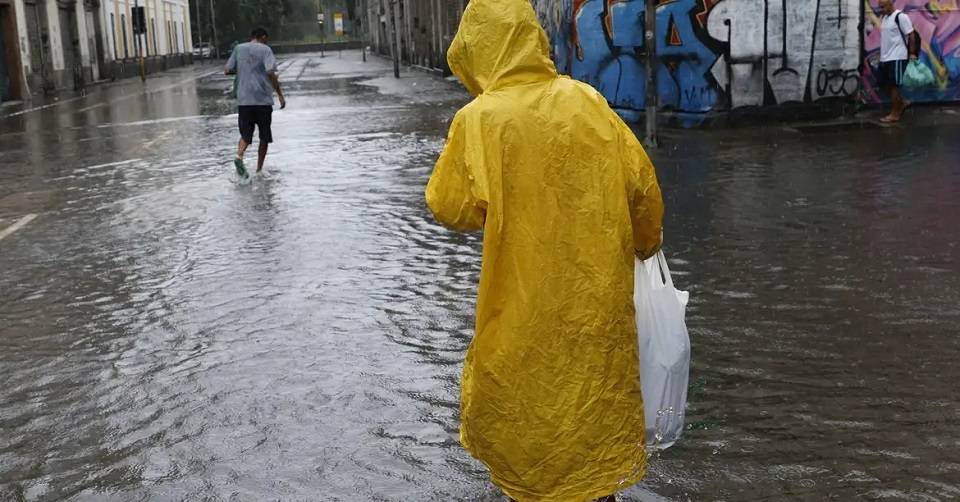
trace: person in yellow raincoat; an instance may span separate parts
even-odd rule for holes
[[[654,170],[638,140],[596,90],[558,74],[548,55],[548,41],[528,0],[470,0],[448,54],[449,66],[476,98],[455,115],[447,142],[426,189],[426,200],[437,221],[459,231],[483,231],[483,258],[476,317],[476,334],[467,353],[462,381],[461,443],[489,468],[493,482],[516,501],[579,501],[605,497],[641,480],[646,471],[644,422],[633,299],[634,256],[651,257],[660,247],[663,205]]]

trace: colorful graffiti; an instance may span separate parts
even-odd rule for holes
[[[646,93],[645,43],[644,37],[645,5],[643,0],[573,0],[571,12],[572,23],[567,47],[555,48],[555,52],[568,51],[568,55],[560,61],[567,63],[565,69],[575,78],[591,83],[601,91],[615,107],[628,110],[638,110],[644,108]],[[657,31],[665,35],[657,38],[658,64],[658,92],[662,107],[684,111],[701,112],[714,108],[719,97],[715,83],[710,80],[710,69],[717,60],[717,49],[711,48],[703,38],[703,25],[704,1],[711,5],[712,0],[670,0],[661,2],[657,10]]]
[[[909,15],[915,27],[923,39],[921,61],[932,69],[938,81],[936,88],[920,91],[908,91],[909,98],[914,101],[938,102],[943,101],[960,101],[960,0],[897,0],[895,5]],[[879,62],[880,40],[878,0],[864,0],[865,17],[864,48],[866,55],[863,66],[863,84],[865,101],[877,103],[887,99],[876,87],[875,70]]]
[[[756,106],[854,96],[859,90],[860,34],[860,0],[659,0],[657,11],[658,92],[662,107],[687,112],[704,112],[720,107]],[[536,2],[553,41],[554,55],[560,68],[576,78],[592,84],[618,109],[637,110],[643,109],[646,94],[645,45],[644,34],[645,2],[641,0],[580,0],[550,1]]]
[[[688,113],[741,107],[813,102],[830,99],[879,101],[871,70],[880,49],[876,0],[657,0],[658,93],[662,107]],[[549,35],[558,69],[595,86],[620,111],[641,111],[645,105],[646,83],[644,25],[645,11],[644,0],[533,0]],[[960,0],[897,0],[897,4],[908,12],[925,41],[923,61],[932,67],[940,80],[938,88],[916,94],[913,99],[932,101],[960,101]]]

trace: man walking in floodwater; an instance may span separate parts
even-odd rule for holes
[[[234,162],[237,173],[241,178],[249,177],[244,161],[245,152],[253,140],[254,129],[259,130],[259,143],[257,173],[262,171],[269,145],[273,141],[272,130],[273,92],[277,93],[281,109],[285,108],[286,102],[280,86],[275,56],[268,45],[268,34],[264,28],[255,28],[251,34],[251,41],[235,46],[225,67],[225,74],[237,74],[238,121],[241,138],[239,142],[237,156]]]
[[[900,86],[908,64],[908,59],[916,59],[919,52],[919,48],[916,43],[912,22],[907,14],[895,8],[893,0],[881,0],[879,4],[881,13],[881,53],[878,80],[878,84],[890,94],[892,105],[891,112],[880,121],[890,123],[898,122],[906,108],[907,104],[902,94]]]
[[[591,87],[558,75],[548,55],[548,41],[528,0],[471,0],[447,55],[450,67],[475,98],[454,117],[446,145],[426,189],[426,200],[436,219],[454,230],[484,232],[475,335],[466,357],[462,383],[460,437],[465,449],[488,466],[493,482],[516,501],[583,501],[608,496],[644,478],[647,462],[633,298],[634,255],[647,259],[660,248],[663,207],[655,172],[634,134]]]

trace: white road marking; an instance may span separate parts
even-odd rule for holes
[[[91,166],[84,167],[83,169],[88,170],[98,169],[103,168],[120,166],[134,163],[142,161],[144,159],[138,158],[133,159],[115,162],[95,165]]]
[[[193,116],[171,117],[160,119],[153,119],[121,123],[108,123],[99,125],[96,127],[101,128],[126,127],[133,126],[150,125],[167,123],[208,118],[220,118],[220,115],[191,115]]]
[[[0,232],[0,240],[5,238],[24,227],[36,218],[38,216],[35,214],[28,214],[9,227],[1,231]]]
[[[100,103],[90,106],[77,110],[77,113],[83,113],[98,108],[107,106],[107,103]]]

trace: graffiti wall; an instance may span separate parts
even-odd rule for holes
[[[897,0],[895,5],[909,15],[914,26],[922,38],[922,48],[921,61],[932,69],[937,79],[936,87],[928,90],[907,92],[912,101],[960,101],[960,0]],[[878,0],[864,0],[865,17],[864,30],[864,45],[865,55],[863,77],[864,97],[869,102],[879,102],[887,98],[877,89],[874,73],[879,61],[880,43]]]
[[[860,91],[861,32],[862,0],[659,0],[657,12],[658,91],[663,108],[691,113],[748,106],[766,106],[795,102],[811,102],[831,98],[856,98]],[[622,110],[640,110],[644,107],[646,78],[644,27],[645,9],[643,0],[537,0],[533,1],[551,37],[554,55],[559,69],[598,88],[614,106]]]

